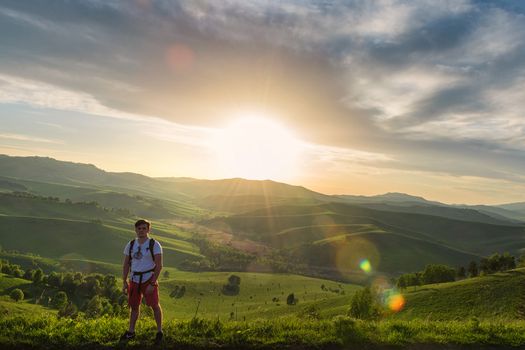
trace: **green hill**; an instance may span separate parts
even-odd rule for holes
[[[410,320],[417,319],[440,320],[467,320],[473,317],[477,317],[481,319],[501,319],[508,320],[523,319],[525,315],[525,268],[507,272],[467,279],[455,282],[427,285],[420,287],[409,287],[404,294],[406,302],[404,309],[400,312],[392,316],[396,319]]]
[[[201,318],[229,320],[233,311],[233,318],[238,320],[269,319],[274,317],[295,314],[300,314],[305,307],[332,300],[332,304],[347,310],[352,295],[360,286],[289,274],[275,274],[240,272],[233,273],[241,278],[239,295],[222,295],[221,290],[231,273],[223,272],[208,272],[204,273],[176,272],[173,279],[161,280],[161,298],[168,318],[191,319],[197,313]],[[180,299],[169,296],[176,286],[184,286],[187,292]],[[286,297],[292,292],[298,300],[297,305],[287,305]],[[332,292],[336,290],[340,293]],[[344,291],[344,295],[339,294]],[[325,289],[320,288],[324,285]]]
[[[12,157],[0,154],[0,176],[12,179],[28,180],[53,184],[86,187],[97,187],[117,192],[138,194],[183,202],[189,202],[194,199],[210,196],[250,195],[274,197],[299,198],[331,198],[299,186],[294,186],[269,180],[261,181],[246,180],[242,179],[204,180],[181,178],[151,178],[143,175],[131,173],[115,173],[103,171],[93,165],[60,161],[51,158],[37,157]],[[6,186],[12,186],[13,180],[6,179]]]
[[[56,259],[75,259],[90,260],[118,264],[122,262],[122,251],[127,242],[134,237],[133,231],[113,225],[75,220],[27,217],[0,216],[0,243],[5,250],[15,250],[34,253],[44,257]],[[203,257],[198,253],[198,248],[187,242],[178,240],[175,236],[171,238],[159,238],[163,245],[164,251],[164,265],[173,267],[177,266],[184,260],[198,260]],[[132,226],[131,221],[128,226]]]
[[[97,202],[102,207],[119,210],[124,214],[126,213],[154,219],[184,217],[192,218],[205,214],[203,210],[190,203],[167,199],[163,197],[157,198],[147,195],[141,195],[132,193],[120,192],[106,189],[102,186],[89,185],[90,187],[51,183],[10,178],[4,177],[0,177],[0,192],[9,193],[13,191],[30,193],[37,196],[50,197],[55,197],[64,201],[68,200],[74,202]]]
[[[470,260],[478,260],[480,256],[489,255],[495,252],[509,251],[513,254],[519,254],[520,249],[525,247],[525,227],[514,225],[498,225],[445,218],[443,217],[420,214],[383,211],[340,203],[326,203],[313,205],[289,205],[269,207],[246,213],[203,221],[205,225],[228,231],[233,234],[266,243],[276,248],[282,249],[309,262],[311,267],[326,267],[333,271],[341,269],[341,264],[337,262],[337,254],[354,256],[350,241],[358,239],[365,241],[366,249],[360,252],[361,257],[377,261],[378,271],[389,272],[413,271],[430,263],[443,263],[455,266],[467,264]],[[351,258],[352,264],[356,268],[355,258]]]
[[[303,227],[311,227],[315,229],[319,239],[332,230],[322,229],[326,227],[344,225],[357,225],[372,224],[384,231],[400,233],[413,238],[428,240],[437,244],[442,244],[479,255],[487,255],[497,251],[509,251],[515,253],[525,246],[525,226],[517,225],[497,225],[459,220],[455,220],[437,216],[418,214],[383,211],[339,203],[328,203],[317,205],[292,205],[271,207],[237,215],[205,221],[207,225],[221,224],[237,234],[264,241],[269,240],[287,230]]]
[[[13,289],[18,288],[24,291],[26,295],[31,293],[27,291],[31,289],[31,282],[26,280],[14,277],[0,273],[0,318],[7,316],[14,316],[18,315],[25,316],[29,315],[36,316],[56,313],[56,311],[43,307],[43,306],[31,303],[26,300],[23,300],[16,302],[8,296]]]
[[[84,202],[76,203],[69,203],[61,202],[53,198],[41,197],[33,196],[29,194],[23,194],[15,195],[7,193],[0,193],[0,214],[8,216],[30,216],[48,218],[60,218],[69,219],[92,220],[98,219],[101,220],[118,220],[117,214],[108,211],[93,203]]]

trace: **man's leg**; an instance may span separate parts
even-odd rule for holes
[[[154,315],[155,320],[157,325],[157,330],[158,332],[162,332],[162,319],[163,315],[162,314],[162,310],[160,304],[156,304],[158,305],[152,307],[152,308]]]
[[[132,334],[135,330],[135,326],[138,318],[140,314],[140,304],[135,306],[136,305],[131,306],[130,316],[129,327],[129,332],[132,332]]]

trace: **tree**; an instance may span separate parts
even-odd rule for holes
[[[47,284],[51,286],[52,287],[59,288],[61,287],[63,282],[63,278],[62,274],[59,274],[53,271],[48,276],[47,280]]]
[[[60,291],[56,293],[52,300],[52,305],[54,308],[59,309],[63,308],[67,305],[68,301],[68,298],[66,293],[62,291]]]
[[[34,271],[30,268],[26,270],[23,276],[24,279],[31,281],[33,280],[33,277]]]
[[[477,277],[479,274],[478,266],[476,262],[474,261],[472,261],[469,263],[468,270],[469,277]]]
[[[42,270],[42,269],[39,268],[34,272],[33,276],[33,280],[34,284],[40,284],[43,280],[44,274]]]
[[[240,277],[239,277],[235,275],[230,275],[228,279],[228,283],[222,286],[222,293],[225,295],[235,295],[239,294],[240,290]]]
[[[15,289],[13,289],[10,294],[10,297],[17,302],[24,299],[24,294],[22,290],[17,288]]]
[[[455,269],[445,265],[437,264],[430,264],[425,267],[425,269],[422,274],[423,283],[428,284],[450,282],[455,280],[456,273]]]
[[[400,275],[396,282],[396,284],[397,288],[401,289],[405,289],[407,287],[407,283],[406,274]]]
[[[17,278],[22,278],[24,274],[23,270],[17,265],[13,265],[11,266],[12,268],[11,275]]]
[[[62,289],[66,291],[69,295],[73,295],[75,292],[76,288],[80,285],[80,281],[75,280],[74,275],[73,273],[69,272],[64,274],[62,284]]]
[[[486,258],[482,258],[480,262],[480,269],[483,273],[487,274],[496,272],[501,271],[505,271],[516,268],[516,264],[515,257],[506,252],[503,254],[495,253],[490,256],[491,257]]]
[[[358,291],[354,294],[351,300],[350,307],[348,312],[351,317],[362,319],[374,319],[380,316],[380,308],[374,294],[375,294],[370,287],[366,287]]]
[[[241,280],[239,276],[235,275],[230,275],[228,279],[228,283],[232,285],[240,285]]]

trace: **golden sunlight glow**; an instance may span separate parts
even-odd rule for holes
[[[302,147],[301,142],[294,137],[292,133],[283,126],[269,119],[253,116],[244,116],[238,119],[225,128],[218,131],[214,141],[214,150],[217,154],[219,165],[227,177],[238,177],[257,180],[270,179],[283,181],[292,179],[298,173],[299,158]]]

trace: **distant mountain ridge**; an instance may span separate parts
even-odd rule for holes
[[[336,197],[344,199],[349,202],[356,203],[386,203],[409,204],[415,204],[413,203],[424,204],[442,206],[446,206],[446,204],[434,201],[428,201],[422,197],[396,192],[391,192],[380,195],[369,196],[347,195],[337,195]]]
[[[411,212],[463,220],[499,224],[507,223],[516,224],[525,221],[524,203],[511,203],[499,206],[456,206],[427,200],[423,197],[394,192],[372,196],[344,195],[328,195],[316,192],[301,186],[296,186],[269,180],[249,180],[238,178],[214,180],[197,179],[185,177],[176,178],[170,177],[155,178],[129,172],[120,173],[104,171],[91,164],[60,161],[47,157],[13,157],[0,154],[0,176],[6,177],[0,181],[0,189],[23,190],[23,185],[13,180],[20,179],[80,186],[93,186],[104,189],[110,189],[120,192],[130,191],[135,194],[150,196],[165,199],[191,203],[210,210],[235,213],[297,201],[305,203],[340,202],[364,206],[369,208],[397,212]]]
[[[525,247],[525,224],[519,223],[519,212],[507,208],[484,206],[453,206],[402,193],[388,193],[376,196],[326,195],[306,188],[268,180],[261,181],[240,179],[204,180],[188,178],[155,178],[133,173],[106,172],[93,165],[59,161],[51,158],[0,156],[0,189],[5,199],[0,209],[0,216],[5,224],[0,230],[0,244],[5,244],[6,237],[34,239],[39,236],[38,227],[45,227],[44,235],[53,235],[55,226],[72,237],[77,227],[87,233],[94,226],[101,237],[108,233],[116,241],[124,231],[115,227],[127,227],[137,215],[154,219],[157,226],[179,224],[185,225],[189,223],[200,232],[212,231],[220,237],[217,243],[226,246],[230,239],[254,243],[288,256],[291,262],[296,260],[312,269],[314,275],[344,278],[363,272],[356,267],[361,259],[369,259],[374,267],[385,273],[394,274],[422,269],[427,263],[444,263],[456,266],[463,265],[484,255],[506,251],[516,254]],[[201,259],[191,242],[171,240],[175,259]],[[63,247],[64,251],[83,248],[87,254],[93,254],[82,245],[71,244],[71,248]],[[92,203],[85,211],[74,202]]]

